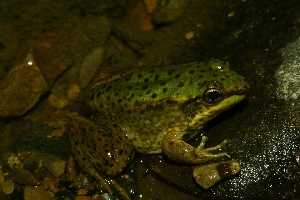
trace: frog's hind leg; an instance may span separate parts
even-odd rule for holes
[[[131,199],[127,192],[114,180],[110,178],[105,178],[105,179],[97,173],[95,175],[94,173],[94,178],[96,178],[100,183],[100,184],[104,186],[111,195],[116,196],[113,194],[116,194],[112,191],[111,186],[112,186],[117,193],[120,198],[126,200],[131,200]]]

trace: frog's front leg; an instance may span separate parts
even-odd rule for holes
[[[181,139],[181,134],[177,132],[169,132],[164,138],[162,144],[162,150],[164,154],[165,154],[171,159],[178,162],[182,163],[197,164],[204,163],[208,161],[226,156],[228,156],[229,157],[226,152],[220,153],[215,154],[211,152],[222,148],[230,142],[226,138],[223,142],[216,146],[208,148],[204,148],[205,144],[205,142],[209,139],[205,136],[203,136],[200,145],[196,148],[187,143]]]

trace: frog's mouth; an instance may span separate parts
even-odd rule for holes
[[[211,109],[213,111],[220,112],[220,111],[222,112],[232,107],[240,102],[245,99],[247,95],[246,96],[246,92],[245,94],[237,95],[233,95],[227,98],[226,98],[222,101],[216,105],[212,106]]]
[[[244,99],[246,98],[246,94],[242,94],[244,95],[232,95],[229,97],[224,99],[218,103],[217,104],[205,105],[201,105],[204,107],[194,110],[197,112],[196,113],[193,117],[189,123],[190,126],[194,126],[192,125],[197,124],[197,126],[206,124],[208,121],[214,118],[218,115],[232,107],[240,102]],[[200,125],[199,123],[200,121]]]

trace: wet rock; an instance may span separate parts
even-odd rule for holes
[[[300,95],[300,91],[299,87],[300,81],[299,76],[300,78],[300,62],[299,58],[300,48],[300,38],[297,39],[297,40],[287,45],[285,48],[281,49],[282,57],[283,55],[283,62],[279,68],[276,73],[276,77],[278,85],[277,91],[276,92],[277,96],[279,99],[288,100],[294,100],[298,99]]]
[[[2,185],[2,191],[6,194],[11,194],[14,190],[14,184],[13,180],[6,180]]]
[[[117,179],[117,180],[124,190],[132,197],[136,196],[138,192],[138,187],[136,181],[130,176],[126,174],[123,175]]]
[[[113,198],[111,194],[107,193],[105,193],[101,196],[106,200],[115,200],[115,198]]]
[[[32,53],[28,53],[24,60],[13,68],[6,77],[0,85],[0,94],[1,98],[0,105],[0,117],[4,117],[21,116],[34,106],[39,99],[41,95],[47,91],[49,87],[37,63],[36,62]]]
[[[91,200],[91,197],[89,196],[77,196],[73,199],[76,200]]]
[[[70,35],[71,39],[67,39],[69,40],[78,42],[74,44],[64,44],[71,50],[70,55],[73,59],[72,68],[64,73],[61,77],[59,77],[51,89],[51,93],[48,99],[48,103],[54,108],[59,109],[59,110],[65,108],[71,101],[75,101],[80,95],[81,90],[85,88],[88,84],[95,76],[99,70],[104,57],[105,49],[105,43],[110,33],[110,23],[108,19],[104,17],[96,17],[94,18],[88,18],[81,21],[79,26],[73,27],[73,31]],[[87,46],[90,48],[82,48],[82,46]]]
[[[23,167],[23,165],[19,158],[19,156],[15,153],[9,151],[7,152],[2,152],[1,157],[5,164],[9,164],[8,165],[12,170],[16,170],[24,168]]]
[[[66,161],[60,159],[53,156],[49,154],[43,153],[38,153],[31,155],[28,159],[24,161],[24,166],[29,165],[30,165],[33,163],[39,163],[43,166],[45,166],[54,177],[58,177],[62,175],[64,173]]]
[[[166,0],[158,0],[157,4],[155,8],[151,14],[152,18],[155,22],[159,24],[163,24],[170,23],[176,20],[180,17],[181,17],[185,10],[189,1],[190,0],[172,0],[174,1]]]
[[[95,15],[102,15],[112,17],[116,17],[120,16],[124,14],[124,10],[126,3],[125,1],[121,0],[105,0],[99,1],[95,0],[92,0],[88,1],[79,1],[80,5],[81,5],[85,12]]]
[[[79,81],[81,85],[82,88],[85,88],[92,79],[93,78],[94,78],[98,71],[99,67],[103,60],[104,56],[104,47],[96,47],[96,48],[92,50],[89,54],[85,56],[83,63],[80,70],[79,77]]]
[[[53,200],[52,196],[48,191],[43,189],[42,187],[38,187],[26,186],[24,190],[24,200],[31,200],[35,199],[42,200]]]
[[[41,183],[30,171],[23,169],[20,169],[16,170],[13,174],[13,180],[17,183],[27,185],[36,186],[41,184]]]

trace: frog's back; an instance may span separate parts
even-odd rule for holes
[[[189,139],[197,133],[210,118],[204,114],[195,122],[191,123],[197,112],[207,108],[201,100],[204,92],[207,88],[206,86],[212,83],[222,83],[226,82],[226,87],[232,86],[235,90],[237,84],[243,85],[245,81],[243,77],[238,75],[233,71],[229,70],[228,66],[222,62],[213,59],[210,63],[194,63],[143,70],[139,70],[108,82],[106,82],[95,87],[88,97],[88,107],[117,122],[122,129],[132,141],[137,150],[143,153],[156,153],[161,152],[161,142],[165,134],[169,131],[186,132],[188,136],[186,139]]]

